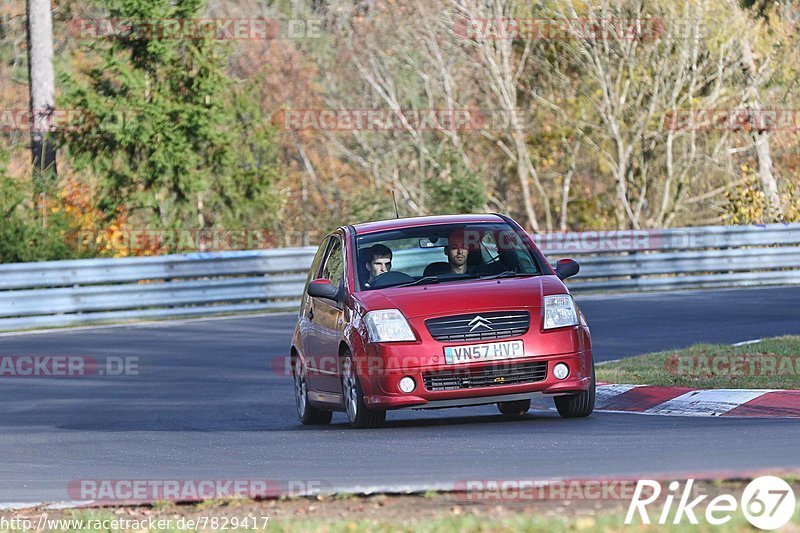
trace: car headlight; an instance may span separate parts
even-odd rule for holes
[[[567,295],[544,296],[544,312],[545,312],[543,329],[550,329],[578,325],[578,319],[576,309],[572,297]]]
[[[400,311],[396,309],[387,309],[368,312],[365,316],[366,326],[370,342],[388,342],[411,341],[416,340],[414,335],[407,321]]]

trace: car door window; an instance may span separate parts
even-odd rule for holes
[[[313,279],[318,278],[323,258],[330,242],[330,238],[326,238],[321,244],[318,249],[312,262],[306,281],[306,285]]]
[[[325,253],[330,245],[330,237],[323,240],[316,253],[308,273],[302,299],[300,313],[304,313],[308,303],[309,297],[307,293],[308,285],[312,279],[316,279],[319,275]]]
[[[341,286],[343,279],[343,255],[340,241],[336,238],[334,238],[322,270],[322,277],[330,280],[334,286]]]
[[[492,233],[487,231],[481,240],[482,259],[484,263],[489,263],[497,261],[499,256],[497,244]]]

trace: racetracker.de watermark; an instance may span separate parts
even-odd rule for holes
[[[0,355],[0,378],[69,378],[97,376],[138,376],[140,371],[140,364],[138,356],[117,356],[95,357],[72,355]]]
[[[406,355],[396,356],[369,357],[365,359],[357,359],[357,364],[361,373],[372,376],[378,376],[395,374],[413,370],[439,362],[439,355]],[[305,372],[312,375],[329,375],[341,372],[342,355],[330,354],[332,355],[318,355],[312,358],[304,359],[302,366]],[[271,370],[276,375],[284,377],[294,376],[296,358],[289,355],[273,358],[271,362]],[[499,370],[506,364],[510,367],[514,367],[512,362],[500,363],[492,367]],[[461,369],[466,373],[469,369]],[[445,361],[442,355],[440,360]]]
[[[417,372],[421,368],[444,364],[446,360],[445,356],[440,354],[428,354],[420,355],[409,354],[405,355],[393,355],[371,356],[356,359],[355,363],[358,367],[359,374],[378,377],[385,376],[399,376]],[[296,372],[301,372],[307,375],[318,376],[329,376],[335,374],[341,374],[343,359],[341,355],[320,355],[302,359],[299,363],[297,358],[290,355],[276,357],[271,360],[270,367],[273,374],[283,377],[293,377]],[[495,380],[496,384],[504,383],[506,379],[504,372],[512,373],[517,368],[519,363],[513,359],[492,359],[492,370],[496,375]],[[442,368],[451,377],[468,379],[479,373],[475,368],[463,367]],[[501,353],[499,346],[496,351],[488,352],[494,355]],[[463,354],[455,357],[469,358],[470,354]]]
[[[108,130],[121,128],[133,118],[135,114],[131,111],[122,111],[97,113],[76,109],[67,109],[44,108],[35,110],[25,109],[0,109],[0,131],[8,132],[13,131],[37,131],[41,132],[56,131],[70,131],[101,127]]]
[[[327,108],[289,109],[278,111],[273,118],[273,123],[284,130],[297,131],[305,130],[335,132],[364,131],[424,131],[489,132],[525,132],[533,127],[532,122],[524,120],[522,111],[514,109],[464,107],[448,109],[338,109]]]
[[[699,35],[705,32],[705,26],[701,20],[688,18],[664,19],[656,17],[632,18],[594,18],[590,17],[563,18],[459,18],[453,24],[453,33],[465,39],[476,40],[568,41],[653,41],[661,39],[675,39]]]
[[[486,123],[486,115],[479,109],[416,109],[396,110],[376,109],[290,109],[280,111],[277,116],[277,122],[283,129],[290,130],[351,131],[436,130],[474,131],[483,128]]]
[[[191,531],[254,530],[259,529],[266,530],[269,524],[269,516],[254,516],[250,514],[243,516],[216,516],[212,515],[184,516],[165,518],[153,515],[136,518],[130,518],[111,515],[89,515],[85,518],[51,518],[44,512],[35,520],[26,516],[0,517],[0,531],[93,531]]]
[[[621,230],[570,232],[547,232],[531,234],[531,238],[542,251],[548,253],[567,253],[571,252],[582,253],[628,252],[658,250],[681,250],[711,248],[717,248],[730,245],[730,236],[725,233],[711,233],[689,228],[690,229]],[[763,226],[749,226],[753,231],[766,230]]]
[[[159,19],[101,18],[72,19],[67,26],[68,34],[73,38],[83,40],[109,38],[129,40],[251,40],[308,39],[322,37],[322,19],[229,18],[181,18]]]
[[[81,479],[69,481],[67,488],[69,498],[74,500],[107,503],[123,502],[186,501],[197,501],[215,499],[231,499],[235,498],[262,499],[288,497],[312,496],[331,492],[331,484],[324,480],[231,479]]]
[[[672,375],[703,377],[719,376],[738,377],[771,376],[800,376],[800,356],[792,355],[758,354],[735,354],[717,355],[701,354],[697,355],[673,354],[665,362],[665,370]]]
[[[637,480],[591,479],[574,480],[499,479],[472,479],[456,481],[453,489],[459,499],[470,501],[495,501],[499,502],[524,501],[628,501],[633,497],[637,484]]]
[[[549,252],[605,252],[658,249],[664,245],[664,239],[662,235],[646,230],[611,230],[607,231],[565,232],[547,232],[530,235],[538,247]]]
[[[666,129],[674,131],[777,131],[787,131],[800,132],[800,109],[764,109],[730,108],[728,109],[710,109],[676,110],[666,114],[663,121]]]
[[[191,229],[158,230],[144,229],[127,229],[114,231],[82,230],[77,235],[79,244],[85,247],[100,245],[109,246],[116,249],[124,249],[132,252],[165,249],[176,252],[249,250],[274,247],[276,243],[274,238],[263,230],[256,229],[229,230],[212,228],[203,230]]]

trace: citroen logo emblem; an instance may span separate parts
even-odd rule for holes
[[[470,333],[480,327],[484,327],[490,330],[493,330],[490,320],[483,317],[478,315],[468,323],[468,326],[471,326]]]

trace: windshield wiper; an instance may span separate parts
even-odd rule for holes
[[[497,274],[484,276],[481,276],[480,279],[485,280],[490,279],[510,277],[524,277],[535,276],[539,274],[534,273],[518,272],[514,270],[508,270]]]
[[[404,287],[424,284],[431,283],[439,283],[439,279],[438,276],[425,276],[415,281],[407,283],[391,286],[394,287]]]
[[[535,273],[517,272],[513,270],[508,270],[498,274],[483,276],[470,275],[448,276],[444,279],[455,281],[461,281],[471,279],[479,279],[483,280],[510,277],[525,277],[536,276],[539,274]],[[401,284],[382,287],[380,288],[391,288],[404,287],[427,284],[440,283],[441,279],[437,276],[425,276],[415,281]]]

